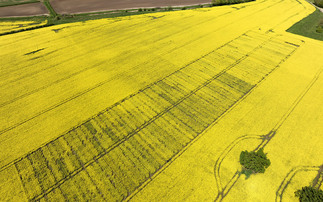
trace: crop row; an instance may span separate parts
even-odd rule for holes
[[[143,89],[118,103],[84,123],[28,155],[15,163],[28,199],[41,199],[64,198],[68,200],[85,200],[90,198],[116,200],[124,199],[174,157],[188,144],[249,91],[267,75],[283,60],[297,48],[288,44],[276,43],[264,35],[263,39],[258,35],[254,37],[257,43],[250,44],[241,52],[234,44],[240,44],[252,39],[251,35],[256,33],[250,33],[242,36],[208,55]],[[274,55],[260,66],[248,68],[255,60],[255,55],[260,53]],[[281,51],[274,54],[275,49]]]

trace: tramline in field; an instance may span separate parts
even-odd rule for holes
[[[318,176],[322,144],[320,140],[322,115],[322,77],[317,73],[322,67],[322,42],[286,33],[287,28],[315,10],[305,1],[262,0],[239,5],[147,14],[64,24],[7,35],[0,37],[0,110],[0,201],[104,200],[111,201],[131,200],[136,201],[212,201],[216,199],[232,201],[289,200],[296,199],[293,192],[300,189]],[[232,172],[240,173],[239,155],[241,151],[250,151],[283,119],[278,135],[266,142],[266,152],[271,163],[265,173],[253,175],[249,178],[230,181]],[[215,172],[220,154],[232,143],[249,135],[257,138],[245,140],[234,147],[220,164],[218,178]],[[295,168],[306,168],[314,165],[312,170],[290,178]],[[229,178],[230,192],[225,188]],[[293,184],[285,183],[287,179],[293,179]],[[305,87],[311,82],[310,88]]]
[[[15,168],[20,177],[29,200],[38,200],[49,196],[54,199],[64,198],[68,200],[75,199],[87,193],[92,193],[88,199],[108,199],[121,200],[125,198],[168,162],[189,143],[202,132],[228,109],[255,87],[297,49],[299,45],[284,42],[277,37],[250,31],[225,45],[209,53],[190,64],[161,79],[119,102],[63,135],[29,154],[6,169]],[[257,57],[259,53],[272,56],[267,58],[262,58],[262,62],[258,67],[253,67],[248,64],[257,63]],[[252,45],[240,51],[237,45],[246,44]],[[81,189],[77,186],[77,181],[88,184]],[[77,189],[79,193],[71,191]],[[102,167],[99,171],[96,167]],[[94,187],[92,191],[87,189]],[[96,178],[103,175],[106,177]]]

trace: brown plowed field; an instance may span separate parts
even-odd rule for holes
[[[40,2],[36,3],[34,3],[19,5],[14,6],[0,7],[0,17],[4,17],[23,16],[28,16],[43,15],[48,14],[48,11],[44,5]]]
[[[43,15],[48,14],[48,10],[46,8],[43,3],[37,2],[39,3],[33,3],[20,5],[14,6],[0,7],[0,17],[7,17],[22,16],[26,16]]]
[[[143,0],[90,0],[92,1],[86,0],[51,0],[51,4],[57,13],[78,13],[96,11],[110,10],[125,9],[133,8],[150,7],[161,7],[170,6],[189,5],[206,3],[210,3],[212,1],[210,0],[154,0],[149,0],[151,1]]]

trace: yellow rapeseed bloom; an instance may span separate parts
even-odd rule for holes
[[[316,10],[304,0],[259,0],[243,4],[191,10],[157,13],[63,24],[0,37],[0,201],[57,200],[75,200],[192,201],[212,201],[216,200],[233,201],[296,201],[294,191],[313,182],[322,163],[322,98],[323,42],[288,33],[284,31]],[[264,174],[256,174],[247,179],[240,175],[239,153],[245,150],[251,151],[262,145],[271,163]],[[17,24],[4,23],[0,32],[17,28]]]

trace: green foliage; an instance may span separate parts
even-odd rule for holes
[[[315,5],[319,6],[319,7],[323,8],[323,0],[314,0]]]
[[[139,7],[138,12],[142,12],[143,10],[144,9],[140,8]]]
[[[241,3],[253,1],[255,0],[212,0],[212,1],[211,5],[214,6],[228,5]]]
[[[55,17],[59,16],[58,15],[52,7],[49,1],[50,0],[44,0],[44,2],[43,2],[46,7],[50,13],[50,16],[55,18]]]
[[[242,151],[240,155],[240,162],[243,167],[244,168],[242,173],[245,174],[246,174],[247,179],[249,177],[251,173],[264,173],[266,168],[268,168],[271,163],[264,152],[263,153],[263,148],[262,148],[256,152],[252,151],[250,152],[246,151]]]
[[[253,172],[252,170],[247,169],[243,169],[241,173],[241,174],[245,174],[246,176],[245,180],[246,179],[248,179]]]
[[[297,190],[295,193],[295,196],[298,197],[300,202],[322,202],[323,200],[323,191],[319,189],[316,189],[312,187],[308,186],[305,186],[307,187],[303,187],[301,190]]]
[[[323,27],[319,25],[318,27],[317,25],[316,32],[319,33],[323,33]]]

